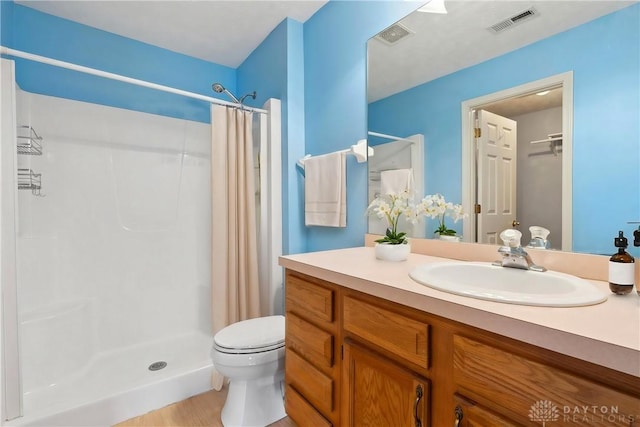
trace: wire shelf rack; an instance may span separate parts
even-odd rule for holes
[[[29,155],[42,155],[42,144],[43,138],[37,134],[37,132],[30,126],[18,126],[17,145],[17,150],[18,154]]]
[[[33,170],[25,168],[18,168],[18,190],[31,190],[32,194],[38,196],[42,196],[41,191],[41,174],[34,173]]]

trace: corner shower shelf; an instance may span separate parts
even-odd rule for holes
[[[31,190],[33,195],[41,196],[41,174],[36,174],[30,169],[26,169],[18,168],[18,190]]]
[[[42,144],[43,138],[39,136],[33,127],[26,125],[18,126],[17,145],[17,153],[21,155],[42,155]],[[32,194],[38,196],[42,196],[41,191],[41,174],[34,173],[32,169],[28,168],[18,168],[17,181],[19,190],[31,190]]]
[[[21,126],[18,128],[17,145],[17,150],[18,154],[31,155],[42,155],[42,142],[43,138],[37,134],[35,130],[30,126]]]

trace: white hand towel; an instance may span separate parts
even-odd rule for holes
[[[311,157],[305,160],[305,225],[312,226],[346,227],[346,162],[344,153],[333,153],[324,155]]]
[[[380,189],[382,195],[393,194],[398,194],[406,190],[410,192],[413,190],[413,169],[395,169],[393,170],[388,170],[380,172]]]

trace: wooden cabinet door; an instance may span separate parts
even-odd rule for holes
[[[592,427],[628,427],[635,419],[636,425],[640,411],[640,396],[629,394],[594,381],[583,374],[578,374],[541,363],[525,355],[512,352],[494,345],[479,341],[460,335],[455,335],[453,341],[454,345],[453,358],[453,378],[458,392],[488,408],[500,407],[500,412],[523,425],[533,421],[560,421],[566,424],[575,423]]]
[[[427,427],[429,423],[428,405],[429,399],[429,382],[389,360],[357,345],[352,342],[345,342],[344,347],[343,370],[343,418],[345,426],[371,427],[375,426],[386,427],[390,426],[399,427]]]
[[[485,427],[489,426],[496,427],[516,427],[520,425],[501,417],[482,407],[477,405],[469,400],[457,395],[455,397],[455,408],[452,425],[463,427]]]

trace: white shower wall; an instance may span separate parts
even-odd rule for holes
[[[40,156],[18,156],[18,167],[28,167],[42,174],[42,198],[26,190],[19,190],[17,220],[18,293],[23,392],[46,387],[87,366],[100,353],[196,332],[210,335],[210,231],[211,209],[210,180],[210,125],[17,91],[17,125],[31,125],[43,138],[44,154]]]

